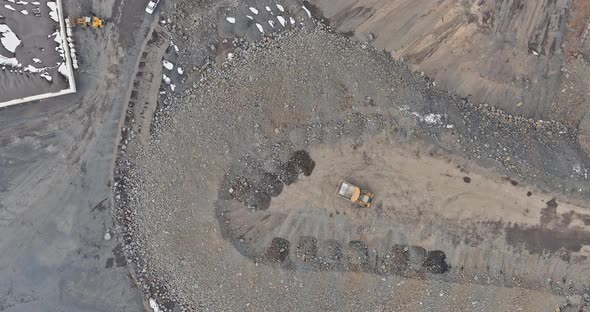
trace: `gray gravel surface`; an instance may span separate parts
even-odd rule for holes
[[[531,311],[548,310],[565,304],[563,287],[551,292],[523,288],[451,283],[447,277],[418,279],[353,272],[311,272],[291,270],[248,259],[246,250],[237,249],[229,242],[215,213],[215,206],[225,189],[224,181],[234,173],[257,173],[256,167],[272,172],[296,150],[319,144],[333,145],[341,139],[392,131],[400,141],[423,140],[520,180],[570,196],[574,200],[587,201],[590,190],[585,176],[572,169],[576,165],[590,169],[589,161],[576,142],[576,131],[550,121],[539,121],[510,115],[487,105],[474,105],[437,87],[428,78],[411,72],[404,64],[392,61],[389,54],[332,34],[320,26],[316,29],[292,30],[252,43],[234,39],[234,59],[220,62],[216,70],[206,66],[187,77],[188,84],[181,92],[163,101],[152,127],[153,138],[141,145],[128,130],[124,133],[125,150],[120,156],[116,170],[118,209],[117,216],[123,227],[127,252],[134,265],[135,277],[143,287],[144,294],[168,309],[279,311],[283,310],[418,311],[464,310],[491,311],[521,309]],[[178,61],[190,64],[191,54],[184,51]],[[584,296],[584,284],[572,291]],[[191,41],[181,36],[176,42]]]

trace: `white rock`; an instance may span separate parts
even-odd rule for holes
[[[111,239],[111,235],[110,232],[106,232],[104,236],[104,239],[108,241],[109,240]]]
[[[168,84],[171,84],[171,80],[167,75],[163,74],[163,80],[166,84],[170,85]]]
[[[41,60],[37,58],[33,58],[32,61],[37,64],[39,63],[43,63],[42,62]]]
[[[276,4],[276,7],[280,10],[278,11],[284,12],[284,7],[281,5],[280,4]]]
[[[277,18],[280,23],[283,27],[286,25],[286,20],[281,16],[277,16]]]
[[[227,17],[226,19],[229,23],[234,24],[235,22],[235,18],[233,17]]]
[[[295,20],[293,17],[289,17],[289,18],[291,25],[294,25],[296,21]]]
[[[27,10],[21,10],[20,13],[22,13],[24,15],[28,15],[29,14]]]

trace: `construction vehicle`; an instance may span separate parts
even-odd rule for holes
[[[86,27],[90,26],[94,28],[103,28],[105,23],[104,19],[99,18],[95,16],[90,17],[90,16],[77,17],[69,16],[68,18],[68,22],[71,28],[77,25],[82,25],[80,26]]]
[[[365,191],[356,186],[351,183],[341,180],[336,194],[340,197],[364,207],[370,208],[374,198],[374,194],[370,192]]]

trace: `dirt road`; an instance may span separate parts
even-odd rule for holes
[[[72,2],[66,1],[66,13],[81,14],[90,10],[108,18],[109,22],[102,32],[76,31],[74,35],[82,64],[78,74],[79,93],[45,101],[7,108],[0,111],[0,219],[2,239],[0,243],[0,311],[139,311],[142,306],[141,295],[129,277],[124,257],[111,215],[112,199],[110,182],[116,141],[128,87],[145,34],[154,17],[143,15],[143,4],[138,2],[94,1]]]

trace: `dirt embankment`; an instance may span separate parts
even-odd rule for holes
[[[338,1],[319,0],[311,1],[318,9],[316,13],[325,16],[328,23],[341,32],[365,40],[372,39],[373,45],[391,52],[397,58],[403,58],[410,63],[415,70],[424,72],[446,88],[472,100],[477,103],[487,103],[513,113],[539,119],[554,118],[563,120],[562,116],[548,114],[559,90],[567,53],[563,50],[566,34],[569,42],[567,48],[579,45],[584,16],[582,0],[577,2],[577,7],[572,7],[572,2],[546,0],[538,1],[494,1],[488,0],[452,1],[409,1],[405,0],[385,1],[372,1],[356,0]],[[572,31],[568,32],[567,21],[574,10],[580,10],[572,24]]]

